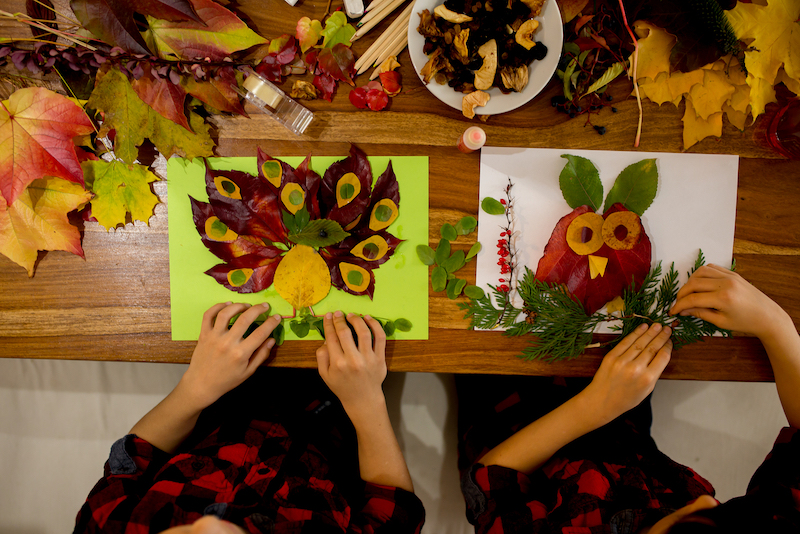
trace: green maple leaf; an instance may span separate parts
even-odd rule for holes
[[[140,99],[133,89],[127,77],[115,67],[102,74],[98,71],[98,79],[87,106],[102,111],[105,115],[101,134],[105,135],[113,128],[116,132],[116,137],[114,142],[115,154],[126,163],[132,164],[138,156],[138,147],[146,138],[151,140],[158,150],[166,157],[176,154],[192,159],[196,157],[211,156],[214,144],[210,136],[210,126],[206,124],[200,116],[193,112],[189,112],[189,123],[191,131],[165,118]]]
[[[159,202],[158,198],[151,190],[149,184],[159,179],[143,165],[129,165],[119,161],[108,162],[100,160],[83,162],[82,166],[87,186],[95,195],[91,202],[93,216],[107,229],[125,224],[127,214],[131,213],[131,219],[148,222],[153,213],[153,209]]]

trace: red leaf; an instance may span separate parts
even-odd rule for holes
[[[367,93],[367,104],[371,110],[375,111],[379,111],[384,109],[388,105],[389,101],[389,97],[383,90],[379,89],[370,89]]]
[[[536,278],[549,283],[564,284],[575,299],[583,304],[586,313],[590,315],[618,296],[634,282],[635,289],[639,288],[651,265],[651,243],[642,226],[639,242],[630,250],[614,250],[605,243],[593,255],[609,259],[603,276],[591,280],[588,255],[579,255],[572,250],[567,242],[566,233],[571,222],[581,214],[593,212],[589,206],[581,206],[562,218],[556,225],[537,267]],[[619,211],[629,211],[617,202],[603,216],[604,220],[612,213]]]
[[[239,97],[234,88],[238,85],[233,67],[224,67],[218,70],[216,77],[209,77],[208,81],[203,82],[197,81],[192,76],[184,77],[182,84],[186,92],[219,111],[236,113],[244,116],[248,116],[244,110]]]
[[[184,109],[184,104],[186,97],[186,92],[180,85],[176,85],[167,79],[154,76],[149,63],[143,63],[144,74],[138,79],[131,80],[131,86],[140,98],[163,117],[191,131]]]
[[[330,76],[326,74],[319,74],[314,77],[313,82],[314,86],[320,91],[320,95],[328,102],[332,102],[332,97],[336,89],[336,81]]]
[[[190,196],[193,218],[195,225],[204,245],[216,256],[226,262],[238,257],[250,254],[260,254],[266,256],[270,255],[277,256],[281,253],[280,249],[265,246],[263,240],[248,235],[238,235],[235,240],[227,242],[219,241],[209,238],[206,232],[206,223],[209,217],[217,217],[210,204],[196,200]]]
[[[371,187],[373,179],[371,168],[365,153],[355,146],[351,144],[350,156],[331,165],[325,172],[320,189],[320,207],[323,217],[336,221],[344,228],[350,224],[360,215],[364,214],[364,210],[369,204],[371,193]],[[354,173],[359,179],[361,186],[361,190],[355,198],[341,208],[337,207],[336,188],[339,179],[348,173]],[[369,218],[369,213],[364,215]]]
[[[336,80],[345,82],[352,86],[356,86],[353,80],[355,73],[355,58],[351,49],[340,42],[332,48],[324,48],[319,52],[318,59],[318,65],[321,72],[330,76]]]
[[[266,289],[272,285],[276,269],[283,258],[279,255],[274,257],[271,252],[265,255],[259,254],[250,254],[235,258],[227,263],[214,266],[205,273],[212,277],[227,289],[241,293],[255,293]],[[241,269],[252,269],[253,271],[247,282],[240,286],[231,285],[228,278],[228,273]]]
[[[94,131],[90,120],[81,108],[63,96],[42,88],[28,88],[15,91],[8,100],[0,103],[0,146],[4,147],[0,153],[0,193],[9,205],[13,204],[22,191],[34,180],[47,176],[59,177],[83,185],[83,172],[77,158],[73,138]]]
[[[395,96],[401,92],[402,88],[400,83],[401,77],[399,72],[395,71],[387,71],[379,74],[380,79],[384,90],[389,96]]]
[[[160,19],[172,21],[186,21],[190,20],[201,22],[191,3],[187,0],[138,0],[134,2],[127,0],[71,0],[70,4],[72,9],[82,25],[101,40],[113,46],[119,46],[133,53],[140,54],[150,54],[148,47],[140,32],[134,19],[134,13],[152,16]]]
[[[350,91],[348,96],[351,103],[352,104],[359,109],[367,109],[367,105],[366,101],[367,91],[364,87],[359,87]]]
[[[368,295],[371,300],[374,294],[375,282],[374,273],[368,262],[356,257],[350,256],[343,259],[342,257],[328,256],[324,254],[322,256],[330,270],[331,276],[331,284],[338,289],[354,295]],[[345,261],[363,268],[370,274],[370,280],[367,289],[362,292],[356,292],[349,288],[344,282],[339,265],[340,261]]]

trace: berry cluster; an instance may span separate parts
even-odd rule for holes
[[[500,268],[500,274],[508,276],[501,276],[498,280],[499,284],[497,290],[507,294],[510,291],[514,272],[514,250],[511,240],[513,233],[511,229],[512,221],[512,205],[513,201],[510,195],[510,191],[513,186],[510,180],[505,189],[507,199],[500,199],[500,203],[506,208],[505,212],[507,223],[500,233],[500,238],[497,243],[497,249],[498,259],[497,263]]]

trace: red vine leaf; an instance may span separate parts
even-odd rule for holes
[[[144,74],[139,78],[131,80],[131,86],[142,101],[146,103],[163,117],[191,131],[184,109],[184,103],[186,99],[186,92],[182,86],[174,84],[166,78],[161,78],[154,76],[150,65],[144,62],[143,67]]]
[[[314,77],[313,82],[314,86],[320,91],[320,94],[326,101],[331,102],[334,93],[336,89],[336,81],[330,76],[326,74],[318,74]]]
[[[351,49],[342,43],[338,43],[331,48],[324,48],[320,50],[318,57],[318,67],[321,72],[330,76],[336,80],[345,82],[352,86],[356,86],[353,80],[355,73],[355,58]]]

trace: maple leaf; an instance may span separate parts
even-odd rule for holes
[[[664,72],[669,73],[670,69],[669,57],[670,51],[676,42],[676,38],[668,33],[645,21],[636,21],[633,26],[639,38],[639,53],[637,69],[637,77],[642,78],[649,78],[655,80],[658,74]],[[630,65],[634,64],[631,56]]]
[[[150,54],[146,43],[138,29],[134,17],[136,13],[172,21],[200,21],[191,3],[187,0],[138,0],[134,2],[127,0],[71,0],[70,4],[73,11],[78,19],[84,27],[101,40],[109,44],[119,46],[133,53],[140,54]]]
[[[78,106],[65,97],[43,88],[26,88],[15,91],[8,100],[0,102],[0,180],[0,194],[8,204],[13,204],[21,193],[33,180],[48,176],[58,177],[83,185],[83,174],[76,155],[73,137],[93,132],[93,127],[85,112]]]
[[[186,90],[180,85],[174,84],[166,78],[162,78],[154,76],[150,65],[146,62],[143,66],[143,73],[141,77],[130,82],[132,87],[141,100],[165,118],[190,130],[189,124],[184,109],[184,105],[186,98]]]
[[[774,87],[779,70],[782,66],[788,77],[800,83],[800,59],[797,54],[800,49],[800,25],[796,22],[800,16],[800,3],[795,0],[768,0],[766,7],[753,4],[736,3],[735,9],[725,12],[738,39],[750,41],[750,48],[745,53],[745,65],[748,71],[747,82],[751,90],[752,112],[754,117],[764,112],[767,103],[776,101]]]
[[[220,61],[234,52],[256,45],[266,43],[265,39],[254,32],[236,15],[212,0],[192,0],[201,22],[192,21],[175,22],[147,16],[149,28],[146,34],[156,51],[158,56],[164,59],[181,59],[208,58],[213,61]]]
[[[91,199],[91,194],[80,185],[57,178],[35,179],[18,197],[14,203],[9,206],[0,198],[0,253],[26,269],[29,276],[33,276],[35,263],[39,250],[63,250],[84,257],[80,242],[80,231],[70,224],[67,215],[70,211],[81,208]]]
[[[166,119],[141,100],[133,89],[127,77],[116,68],[99,71],[95,87],[87,104],[91,108],[104,112],[104,119],[101,134],[105,135],[112,129],[116,131],[114,143],[116,156],[126,163],[131,164],[136,160],[138,153],[137,148],[147,137],[166,158],[176,154],[192,159],[198,157],[211,155],[214,144],[210,137],[210,126],[204,123],[203,118],[193,112],[189,112],[189,123],[191,131]]]
[[[82,164],[87,186],[95,195],[91,202],[92,214],[102,226],[107,229],[125,224],[127,213],[131,214],[131,220],[139,220],[147,223],[153,214],[153,209],[159,202],[158,198],[152,191],[149,184],[159,179],[143,165],[129,165],[119,161],[99,161],[87,161]]]

